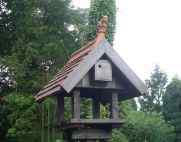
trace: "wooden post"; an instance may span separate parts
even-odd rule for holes
[[[100,118],[100,102],[97,100],[92,99],[93,102],[92,103],[93,107],[92,105],[93,118]]]
[[[112,119],[112,99],[111,97],[110,107],[109,105],[109,109],[110,115],[109,113],[109,118]]]
[[[119,111],[118,98],[118,93],[115,93],[115,91],[112,95],[112,101],[111,105],[112,109],[111,113],[112,115],[112,119],[119,119]]]
[[[57,121],[58,125],[60,125],[62,121],[63,123],[64,119],[64,96],[58,94],[57,97]]]
[[[73,107],[73,119],[78,119],[79,121],[80,117],[80,91],[79,90],[75,90],[73,93],[73,99],[72,97],[73,101],[72,99]]]

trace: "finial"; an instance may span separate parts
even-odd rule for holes
[[[102,33],[106,34],[108,25],[108,16],[103,16],[98,23],[97,28],[97,34]]]
[[[96,35],[97,33],[97,39],[96,37],[97,41],[99,41],[105,39],[105,37],[107,32],[108,24],[108,16],[103,16],[98,23],[97,27],[97,31]]]

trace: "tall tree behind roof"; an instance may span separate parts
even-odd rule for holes
[[[91,0],[91,5],[89,15],[89,27],[87,37],[88,40],[90,40],[94,38],[96,34],[96,30],[97,24],[101,17],[105,15],[107,15],[109,19],[108,31],[107,38],[110,43],[113,43],[115,30],[116,20],[116,1],[114,0]]]
[[[181,81],[178,77],[174,78],[173,79],[168,85],[166,88],[166,93],[164,97],[163,98],[163,113],[166,119],[169,123],[175,127],[176,141],[176,142],[180,142],[181,140]]]
[[[80,47],[79,34],[81,24],[86,24],[82,21],[84,12],[71,8],[70,4],[71,0],[0,0],[0,141],[4,141],[5,138],[13,138],[14,141],[24,142],[25,136],[27,142],[32,142],[39,141],[40,136],[36,130],[39,130],[38,125],[39,127],[38,113],[36,113],[36,107],[31,96],[33,94],[38,91],[41,87],[58,68],[61,67],[69,55]],[[15,84],[11,90],[9,86],[15,81]],[[3,100],[7,100],[7,103],[2,103]],[[19,105],[13,105],[18,103]],[[8,120],[5,120],[6,116]],[[8,126],[4,125],[8,123]]]
[[[160,113],[162,110],[162,102],[163,97],[165,94],[165,89],[167,82],[167,74],[162,71],[158,65],[156,65],[154,69],[152,75],[151,73],[150,79],[146,80],[146,82],[148,89],[148,95],[142,96],[139,100],[141,106],[141,110],[145,112],[155,112],[153,111]]]

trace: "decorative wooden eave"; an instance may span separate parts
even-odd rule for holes
[[[80,49],[74,53],[72,55],[69,60],[62,69],[38,94],[34,97],[38,102],[48,96],[52,96],[58,92],[65,91],[69,94],[79,82],[89,71],[95,64],[103,55],[106,55],[119,70],[121,74],[123,74],[132,85],[138,90],[139,94],[140,95],[147,94],[147,90],[145,85],[126,63],[123,60],[111,46],[107,40],[106,41],[105,37],[107,30],[107,26],[108,20],[107,16],[104,16],[100,21],[98,25],[96,39],[89,43],[83,48]]]

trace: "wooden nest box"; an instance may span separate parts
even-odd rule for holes
[[[120,126],[122,122],[119,117],[119,109],[118,102],[124,100],[146,94],[147,90],[144,84],[138,77],[123,60],[118,54],[111,46],[105,38],[107,27],[108,18],[105,15],[98,24],[97,33],[96,39],[90,42],[84,47],[72,54],[68,62],[64,66],[57,74],[35,97],[37,101],[41,101],[49,96],[53,96],[57,97],[58,118],[58,122],[68,134],[69,138],[66,139],[77,140],[105,140],[109,138],[111,133],[112,128]],[[80,117],[81,112],[80,111],[81,98],[87,98],[92,99],[92,119],[85,119]],[[72,119],[64,126],[64,97],[71,97],[72,99]],[[110,104],[110,117],[106,119],[100,119],[100,104]]]

